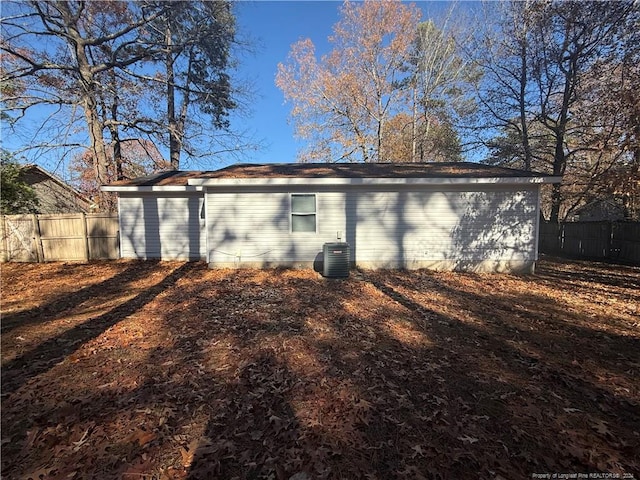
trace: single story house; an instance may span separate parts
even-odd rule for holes
[[[618,201],[614,198],[607,198],[592,201],[577,208],[568,216],[567,220],[575,222],[620,221],[625,220],[625,209],[622,201]]]
[[[90,199],[85,196],[60,178],[37,165],[32,164],[21,167],[18,179],[33,188],[38,200],[38,204],[37,213],[44,214],[78,213],[82,212],[87,213],[91,211],[92,207],[92,203]]]
[[[103,191],[118,192],[121,256],[127,258],[193,259],[207,261],[211,267],[311,266],[321,258],[324,242],[349,242],[352,263],[365,268],[423,268],[482,271],[533,271],[537,257],[541,184],[559,182],[562,178],[537,173],[472,163],[397,163],[347,164],[343,163],[235,165],[215,171],[172,171],[130,180],[119,181],[103,187]]]

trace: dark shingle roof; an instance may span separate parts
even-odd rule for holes
[[[301,163],[275,164],[242,164],[234,165],[214,171],[168,171],[149,176],[114,182],[110,186],[186,186],[190,179],[277,178],[502,178],[531,177],[550,177],[545,174],[468,162],[453,162],[449,163]]]

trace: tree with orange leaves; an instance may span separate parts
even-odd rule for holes
[[[123,139],[116,144],[112,142],[107,147],[108,162],[106,173],[106,181],[111,182],[123,178],[133,178],[148,175],[162,171],[171,169],[171,163],[165,160],[154,143],[146,139],[139,138],[135,139]],[[79,190],[95,201],[101,196],[100,185],[96,180],[93,166],[95,162],[94,153],[91,149],[87,149],[82,153],[76,156],[71,160],[70,169],[76,176]],[[115,195],[109,194],[102,194],[107,210],[112,210],[116,208]]]
[[[353,3],[346,1],[341,9],[341,18],[334,28],[334,34],[328,38],[334,49],[317,61],[314,43],[308,38],[293,44],[286,62],[278,65],[276,84],[283,92],[286,100],[292,104],[292,115],[298,136],[309,141],[310,148],[301,155],[301,161],[360,161],[367,162],[384,161],[385,135],[388,131],[387,122],[403,109],[403,92],[410,74],[411,51],[421,14],[415,6],[395,1],[382,2],[366,0],[362,3]]]

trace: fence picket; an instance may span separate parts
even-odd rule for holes
[[[84,261],[96,259],[112,259],[119,258],[118,232],[119,228],[117,215],[109,214],[80,214],[38,215],[14,215],[2,216],[2,261],[62,261],[77,260]]]
[[[559,224],[553,224],[549,222],[541,222],[540,227],[540,252],[545,253],[593,259],[612,260],[640,264],[640,222],[567,222]]]

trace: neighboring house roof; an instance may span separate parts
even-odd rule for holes
[[[611,221],[624,220],[624,207],[619,203],[612,199],[602,199],[598,200],[595,200],[575,209],[570,216],[571,221]]]
[[[38,213],[47,214],[89,212],[93,202],[74,188],[58,177],[37,165],[31,164],[21,168],[19,178],[34,189],[39,202],[38,209]]]
[[[248,164],[234,165],[215,171],[172,171],[159,173],[154,175],[127,180],[117,181],[102,189],[109,191],[126,190],[137,187],[179,187],[230,184],[224,180],[248,180],[263,181],[273,184],[291,183],[295,179],[304,179],[305,183],[318,184],[324,179],[351,179],[345,183],[356,184],[358,179],[370,179],[370,183],[383,183],[397,179],[438,179],[461,180],[453,183],[479,183],[470,180],[486,179],[505,180],[510,183],[517,179],[524,179],[523,183],[555,183],[559,181],[559,177],[539,173],[467,162],[453,162],[449,163],[302,163],[276,164]],[[233,182],[233,184],[247,183],[243,182]]]

